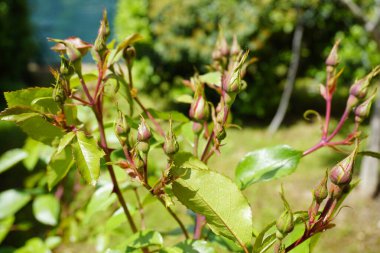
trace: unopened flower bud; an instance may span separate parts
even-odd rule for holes
[[[331,184],[330,189],[330,195],[332,199],[336,199],[340,198],[340,195],[341,197],[343,191],[342,187],[334,184]]]
[[[356,106],[355,113],[355,122],[361,123],[365,118],[367,118],[370,112],[370,109],[375,97],[376,93],[374,93],[374,94],[357,107]]]
[[[144,164],[144,163],[139,154],[136,153],[133,157],[133,161],[136,169],[139,170],[142,168],[143,168]]]
[[[233,40],[231,48],[231,55],[237,56],[241,52],[241,48],[238,42],[237,37],[235,34],[233,37]]]
[[[133,46],[130,46],[126,47],[123,51],[123,55],[124,59],[125,59],[130,62],[133,61],[136,56],[136,51],[134,47]]]
[[[337,41],[334,45],[329,54],[325,62],[326,65],[329,66],[334,66],[338,64],[338,48],[340,41]]]
[[[166,155],[171,156],[178,152],[179,148],[178,141],[177,143],[176,137],[173,131],[172,125],[172,121],[170,120],[169,126],[169,130],[165,137],[165,140],[163,145],[163,149]]]
[[[368,87],[370,83],[368,78],[366,77],[356,81],[350,88],[350,92],[349,90],[350,95],[352,95],[360,99],[364,98],[367,94]]]
[[[66,99],[66,95],[61,82],[60,83],[60,79],[58,79],[56,84],[53,90],[53,97],[54,101],[58,103],[63,104]]]
[[[92,46],[92,44],[86,42],[77,37],[70,37],[64,40],[49,38],[47,39],[50,41],[56,42],[57,44],[51,48],[52,50],[62,54],[66,53],[70,61],[74,62],[83,57],[88,51]]]
[[[150,147],[149,142],[139,142],[141,141],[137,142],[136,147],[137,150],[141,152],[146,153],[148,152]]]
[[[194,134],[198,135],[202,132],[203,128],[203,125],[202,124],[197,122],[193,122],[193,124],[192,129]]]
[[[283,201],[285,209],[285,210],[277,220],[276,223],[277,233],[276,234],[277,238],[281,240],[284,237],[293,230],[295,225],[294,224],[293,214],[291,209],[285,197],[284,192],[282,187],[281,189],[281,197]]]
[[[209,106],[207,101],[205,97],[203,85],[198,81],[196,85],[196,90],[194,95],[194,99],[190,107],[189,114],[190,117],[194,120],[200,122],[207,120],[209,116]]]
[[[351,109],[355,107],[359,102],[359,100],[356,96],[352,95],[349,95],[348,99],[347,100],[346,107],[350,112],[351,110]]]
[[[341,185],[345,185],[349,184],[352,178],[353,170],[354,163],[356,154],[356,147],[355,149],[351,154],[334,166],[330,172],[330,179],[333,184],[341,186]]]
[[[216,123],[214,127],[214,129],[215,135],[217,139],[219,142],[225,139],[226,137],[226,133],[225,129],[220,123]]]
[[[280,237],[279,239],[281,239],[289,233],[294,229],[294,225],[293,214],[291,211],[292,210],[285,210],[277,220],[276,223],[276,227],[279,233],[277,234],[276,232],[276,236],[281,236]]]
[[[130,127],[127,123],[126,119],[122,112],[119,111],[118,119],[117,120],[115,124],[115,132],[118,137],[121,138],[125,141],[130,131]]]
[[[143,117],[142,116],[140,124],[138,128],[138,132],[137,139],[139,142],[148,142],[151,136],[150,128],[149,127],[146,123]]]
[[[313,192],[313,196],[316,202],[319,204],[328,196],[327,182],[328,180],[328,171],[326,170],[325,176],[315,188],[314,188]]]

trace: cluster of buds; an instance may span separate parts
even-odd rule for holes
[[[369,95],[369,87],[371,83],[372,78],[373,78],[380,73],[380,67],[378,66],[369,73],[368,75],[361,79],[356,81],[350,88],[349,95],[346,106],[346,110],[353,110],[355,115],[355,124],[358,126],[369,115],[371,106],[375,99],[376,95],[376,89],[373,90],[372,94]]]

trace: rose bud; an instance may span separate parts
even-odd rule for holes
[[[327,183],[328,179],[328,171],[326,170],[325,176],[320,182],[314,189],[313,192],[313,196],[317,203],[320,204],[328,195]]]
[[[148,142],[151,136],[150,128],[149,127],[146,123],[143,117],[142,116],[140,124],[138,128],[138,132],[137,139],[139,142]]]
[[[163,149],[166,155],[171,156],[178,152],[179,148],[178,141],[177,143],[176,137],[173,131],[172,125],[172,121],[170,119],[170,127],[168,132],[165,137],[165,140],[163,145]]]
[[[347,157],[334,166],[330,172],[330,179],[333,184],[341,186],[342,185],[346,185],[350,183],[352,178],[354,162],[356,154],[356,147],[355,150]]]

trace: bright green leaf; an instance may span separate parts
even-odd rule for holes
[[[163,242],[163,238],[159,232],[151,230],[144,230],[146,231],[141,231],[134,234],[128,238],[127,239],[127,247],[126,252],[131,252],[135,250],[133,249],[137,249],[150,246],[162,246]]]
[[[59,246],[62,241],[62,238],[58,236],[51,236],[47,238],[46,237],[45,244],[49,249],[53,249]]]
[[[205,216],[208,224],[215,234],[221,235],[236,241],[241,245],[245,245],[251,241],[252,235],[252,214],[251,209],[246,199],[235,184],[228,178],[216,172],[197,167],[193,167],[187,163],[183,163],[185,167],[179,167],[175,166],[171,171],[174,176],[179,177],[172,183],[173,192],[180,202],[195,212]]]
[[[54,152],[49,163],[47,167],[47,179],[48,187],[49,191],[51,191],[53,187],[63,179],[66,175],[74,163],[71,146],[67,146],[62,150],[59,149],[55,152]],[[62,140],[61,138],[61,144],[62,142],[63,138]]]
[[[14,216],[9,216],[3,219],[0,219],[0,245],[3,240],[4,240],[11,228],[14,222],[15,218]]]
[[[240,189],[244,189],[250,185],[262,181],[266,181],[282,177],[291,174],[296,168],[302,156],[302,152],[294,149],[286,145],[281,145],[273,147],[257,150],[246,154],[241,160],[237,166],[235,173],[236,177],[236,182],[240,185]]]
[[[87,204],[85,221],[88,222],[95,213],[104,210],[116,201],[116,195],[112,194],[113,186],[111,183],[100,187],[95,192],[92,196],[88,205]]]
[[[23,164],[29,171],[33,170],[38,162],[39,158],[40,152],[44,147],[45,145],[42,143],[35,140],[31,138],[27,138],[23,147],[23,150],[27,153],[27,157],[23,160]]]
[[[29,240],[28,240],[25,245],[21,248],[20,248],[13,252],[15,253],[51,253],[50,249],[48,248],[40,238],[33,238]]]
[[[164,120],[168,120],[172,119],[174,121],[185,123],[189,121],[189,119],[183,114],[179,112],[175,111],[164,112],[158,111],[155,110],[150,108],[148,110],[152,115],[155,119],[156,118]]]
[[[12,149],[7,151],[0,156],[0,173],[1,173],[9,169],[16,164],[26,158],[28,154],[23,150],[21,149]]]
[[[52,98],[53,88],[49,87],[50,88],[44,87],[35,87],[33,88],[23,89],[15,91],[7,92],[3,93],[7,102],[8,108],[19,106],[23,106],[30,107],[41,112],[45,113],[49,113],[56,114],[60,109],[58,105]]]
[[[90,83],[96,81],[98,79],[98,75],[95,73],[86,73],[82,75],[85,82],[86,83]],[[81,83],[79,78],[78,75],[73,75],[70,80],[70,87],[73,88],[80,86],[81,86]]]
[[[159,253],[189,253],[187,252],[196,253],[216,253],[215,249],[211,246],[209,242],[202,240],[186,240],[186,241],[178,243],[178,244],[172,247],[167,247],[163,249],[160,250]]]
[[[91,185],[95,185],[100,173],[100,160],[102,156],[103,158],[104,153],[99,147],[96,141],[93,137],[89,137],[79,130],[76,134],[77,142],[73,146],[73,153],[76,164],[79,171],[85,181]]]
[[[46,120],[43,115],[26,108],[20,107],[12,107],[14,108],[7,109],[0,114],[0,119],[14,122],[21,127],[22,130],[30,137],[36,140],[44,143],[50,146],[56,138],[60,138],[64,135],[64,131],[58,127],[55,126]]]
[[[191,104],[193,102],[193,98],[192,96],[187,94],[182,94],[184,95],[181,95],[175,98],[176,102],[183,103]]]
[[[221,86],[221,73],[219,72],[212,72],[202,75],[199,76],[199,77],[202,83],[203,82],[211,85],[215,85],[219,87]]]
[[[72,132],[69,132],[61,139],[57,149],[52,155],[52,156],[47,167],[47,178],[49,191],[59,182],[64,178],[74,163],[73,158],[71,145],[70,145],[76,135]]]
[[[6,217],[14,214],[24,206],[28,203],[31,198],[29,194],[17,190],[11,189],[0,193],[0,219],[2,219]]]
[[[54,195],[50,194],[46,194],[46,195],[37,196],[35,200],[33,202],[33,213],[36,219],[40,222],[46,225],[50,225],[53,226],[57,225],[59,217],[60,209],[60,204],[59,202]]]

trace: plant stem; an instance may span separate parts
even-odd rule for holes
[[[79,71],[77,74],[79,78],[81,85],[85,93],[85,94],[89,101],[92,106],[94,104],[94,100],[90,93],[81,73]]]
[[[179,218],[171,208],[167,206],[166,205],[163,199],[153,193],[155,192],[151,191],[153,190],[148,184],[144,184],[145,187],[153,196],[157,197],[157,198],[160,202],[166,208],[169,213],[176,221],[180,227],[186,239],[189,239],[189,236],[185,226]]]
[[[205,216],[204,216],[200,214],[196,214],[196,219],[194,231],[194,239],[197,240],[201,238],[202,230],[202,229],[205,224]]]
[[[141,219],[141,229],[144,230],[145,230],[146,226],[145,228],[145,218],[143,206],[140,199],[137,189],[136,187],[134,190],[137,202],[139,209],[139,211]]]
[[[118,200],[120,203],[123,209],[131,228],[132,232],[134,233],[138,231],[131,214],[122,195],[121,191],[118,184],[114,170],[112,166],[108,164],[107,167],[109,173],[113,184],[113,191],[117,196]],[[100,115],[99,114],[94,107],[95,114],[98,122],[99,131],[100,135],[101,145],[102,148],[105,153],[105,159],[106,163],[112,162],[111,161],[110,156],[110,152],[107,145],[106,140],[103,122],[102,118],[98,116]]]
[[[350,111],[346,108],[343,114],[342,115],[340,120],[335,129],[329,136],[324,139],[321,139],[320,142],[315,145],[307,150],[303,152],[303,156],[305,156],[319,149],[324,146],[329,145],[331,140],[336,136],[343,126],[349,115]],[[339,142],[337,143],[333,143],[335,144],[339,144]]]

